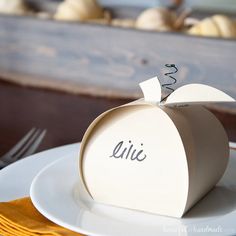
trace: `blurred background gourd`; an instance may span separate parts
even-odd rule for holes
[[[175,28],[174,25],[177,18],[177,17],[175,13],[168,10],[169,9],[161,8],[152,8],[146,10],[139,15],[136,22],[136,27],[140,29],[149,30],[166,31],[170,31],[174,29]]]
[[[189,34],[194,35],[203,36],[214,37],[231,38],[235,38],[236,36],[236,25],[234,21],[228,17],[224,15],[214,15],[214,16],[206,18],[201,21],[192,27],[188,32]]]
[[[21,15],[26,14],[28,12],[28,8],[24,0],[0,0],[0,13],[8,14]]]
[[[104,14],[103,15],[103,10],[100,6],[96,1],[97,0],[66,0],[59,4],[57,11],[54,17],[57,20],[62,20],[75,21],[77,20],[82,21],[92,19],[103,18]]]

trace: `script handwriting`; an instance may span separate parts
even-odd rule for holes
[[[112,155],[109,156],[111,157],[123,159],[129,159],[133,161],[136,160],[141,162],[141,161],[145,160],[147,156],[143,153],[143,149],[139,150],[136,148],[134,146],[131,141],[130,139],[127,146],[124,141],[120,141],[115,147],[113,150]],[[143,145],[141,142],[141,147],[143,147]]]

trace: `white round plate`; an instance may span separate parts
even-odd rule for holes
[[[181,219],[161,216],[98,204],[93,202],[87,202],[82,199],[79,192],[81,185],[78,184],[77,155],[69,155],[51,164],[42,170],[34,179],[31,186],[30,196],[35,206],[45,217],[58,224],[79,233],[94,235],[104,236],[108,235],[112,236],[129,235],[141,236],[172,235],[208,235],[209,233],[213,235],[236,235],[236,223],[235,225],[236,214],[236,151],[231,150],[231,156],[228,167],[222,179],[215,188],[194,207]]]
[[[0,202],[8,201],[27,196],[29,196],[30,185],[31,185],[33,178],[37,175],[40,170],[49,164],[61,158],[66,155],[70,154],[75,155],[79,150],[79,144],[71,144],[55,148],[35,154],[23,159],[16,162],[0,170]]]

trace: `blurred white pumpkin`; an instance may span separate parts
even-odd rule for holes
[[[202,36],[214,37],[231,38],[235,38],[236,36],[236,27],[235,22],[228,17],[223,15],[214,15],[214,16],[206,18],[199,22],[189,29],[188,34]]]
[[[60,4],[59,5],[55,14],[54,17],[56,20],[77,21],[86,21],[84,20],[103,18],[103,10],[97,2],[96,0],[66,0]]]
[[[12,14],[21,15],[27,13],[28,11],[27,7],[24,0],[0,0],[0,13],[8,14]]]
[[[165,8],[151,8],[142,12],[138,17],[136,23],[136,28],[146,30],[166,31],[170,31],[174,29],[175,27],[174,25],[177,19],[177,15],[173,12]]]

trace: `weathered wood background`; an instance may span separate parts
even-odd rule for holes
[[[0,78],[23,85],[60,90],[78,94],[89,94],[97,96],[102,96],[128,98],[136,98],[141,96],[141,92],[138,86],[138,82],[157,75],[163,84],[170,80],[163,74],[169,71],[163,66],[167,63],[175,63],[179,70],[175,77],[178,81],[174,88],[190,83],[202,83],[211,85],[224,91],[236,99],[236,40],[213,39],[187,36],[183,34],[148,32],[131,29],[122,29],[99,25],[58,22],[51,20],[42,20],[31,17],[6,16],[0,15]]]

